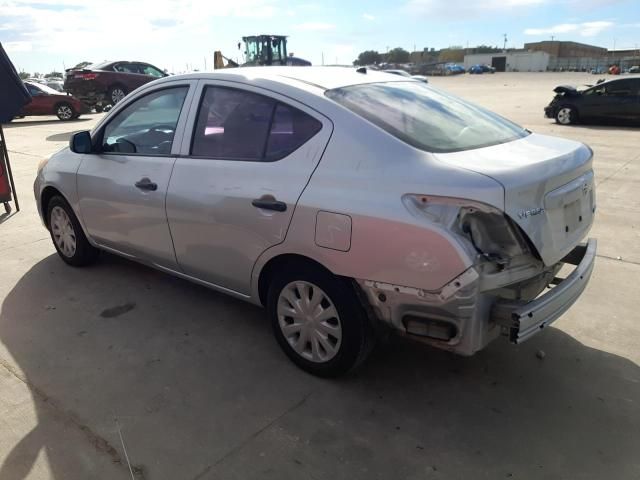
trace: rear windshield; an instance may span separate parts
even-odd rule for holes
[[[529,135],[528,131],[498,115],[417,81],[407,81],[355,85],[326,91],[327,96],[403,141],[415,147],[426,151],[439,153],[460,151],[479,148],[508,142]]]

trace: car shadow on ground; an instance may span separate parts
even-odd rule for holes
[[[6,296],[0,310],[0,340],[11,355],[0,362],[29,385],[39,423],[18,443],[0,466],[0,480],[23,480],[37,457],[46,451],[51,479],[105,478],[84,450],[64,450],[49,423],[52,415],[85,437],[87,449],[122,466],[124,476],[128,475],[113,418],[118,417],[132,462],[144,478],[318,478],[385,478],[426,478],[436,474],[446,478],[635,478],[640,468],[637,451],[640,440],[640,368],[625,358],[585,346],[553,326],[530,342],[517,347],[498,341],[472,358],[463,358],[394,337],[380,346],[361,370],[338,380],[319,380],[297,369],[279,352],[262,309],[110,255],[103,255],[97,265],[83,269],[69,268],[53,254],[34,265]]]
[[[72,130],[74,131],[65,132],[48,136],[47,138],[46,136],[46,141],[54,142],[69,141],[70,137],[81,130]]]

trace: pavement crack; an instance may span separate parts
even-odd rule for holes
[[[637,156],[632,158],[625,163],[609,175],[605,177],[605,178],[601,180],[596,182],[596,186],[599,187],[604,183],[611,179],[627,166],[639,158],[640,158],[640,156]]]
[[[598,258],[602,258],[610,260],[617,262],[635,265],[640,265],[640,262],[622,259],[622,258],[611,257],[611,256],[601,254],[597,254],[596,257]]]
[[[94,431],[81,420],[78,416],[71,412],[64,410],[60,404],[38,387],[28,380],[29,379],[7,361],[0,357],[0,366],[4,368],[7,372],[23,383],[33,395],[35,400],[42,402],[50,408],[52,414],[65,424],[74,427],[83,434],[85,438],[96,450],[109,456],[112,462],[125,468],[125,464],[117,450],[104,438]]]
[[[9,153],[27,156],[35,158],[42,158],[45,156],[41,155],[37,155],[23,152],[18,151],[14,151],[9,149],[7,150]]]
[[[214,462],[206,467],[191,480],[199,480],[201,479],[214,468],[236,453],[244,448],[244,447],[277,422],[284,417],[304,405],[308,399],[314,392],[311,392],[287,409],[282,413],[270,421],[265,425],[250,435],[228,451]]]
[[[20,244],[4,248],[5,249],[0,249],[0,252],[3,252],[21,247],[23,247],[27,245],[31,245],[42,241],[50,239],[50,238],[51,237],[47,236],[42,238],[28,242],[24,243],[20,243]]]

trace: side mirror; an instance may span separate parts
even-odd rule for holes
[[[72,152],[80,154],[88,154],[92,152],[92,142],[91,137],[89,131],[82,131],[76,133],[71,136],[69,143],[69,147]]]

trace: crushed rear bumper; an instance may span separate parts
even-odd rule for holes
[[[556,286],[546,293],[531,301],[512,301],[500,300],[494,304],[491,314],[491,319],[503,327],[504,333],[508,335],[510,341],[517,344],[525,341],[560,317],[581,295],[589,281],[594,267],[597,247],[597,240],[589,239],[587,243],[579,245],[562,260],[565,263],[577,266],[565,279],[556,279]]]

